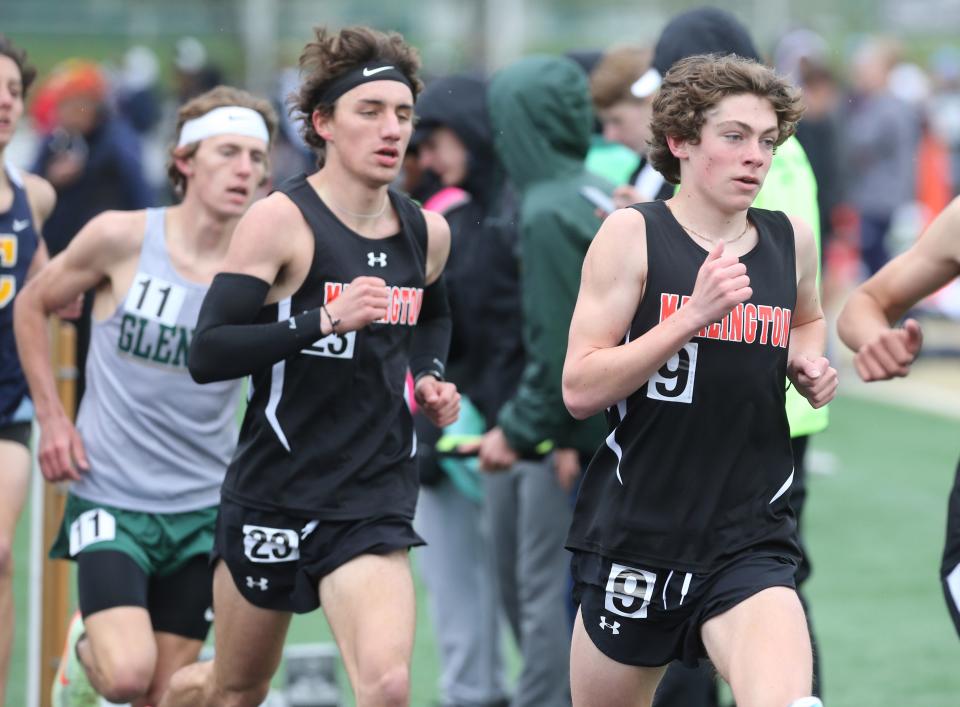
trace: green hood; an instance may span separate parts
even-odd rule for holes
[[[533,182],[561,177],[581,172],[590,144],[593,117],[586,75],[576,63],[563,57],[547,56],[531,56],[520,60],[495,75],[489,87],[488,107],[494,132],[495,149],[510,178],[518,189],[523,190]]]

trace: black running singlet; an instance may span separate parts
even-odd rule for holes
[[[748,217],[758,230],[759,243],[739,260],[746,265],[754,295],[721,320],[701,330],[632,395],[607,409],[609,435],[588,466],[577,502],[567,547],[616,559],[693,572],[709,572],[740,551],[759,548],[797,559],[794,515],[788,503],[793,467],[788,424],[784,409],[786,369],[791,319],[797,296],[794,236],[791,224],[783,213],[750,208]],[[633,206],[645,217],[648,267],[646,288],[625,339],[636,339],[681,308],[692,293],[697,274],[708,253],[686,234],[663,201]]]
[[[413,423],[405,399],[405,379],[413,330],[419,316],[425,282],[427,227],[419,207],[392,189],[388,195],[402,225],[399,233],[383,239],[366,238],[347,228],[325,205],[302,174],[278,188],[297,205],[314,234],[315,249],[311,268],[302,286],[293,296],[263,308],[255,321],[259,323],[282,321],[335,299],[352,280],[361,275],[382,277],[389,287],[391,300],[386,318],[355,332],[330,334],[292,356],[250,376],[252,387],[237,449],[223,484],[223,496],[240,504],[315,519],[353,519],[378,514],[396,514],[413,518],[418,488]]]

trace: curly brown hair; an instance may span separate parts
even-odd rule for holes
[[[419,53],[397,32],[383,32],[364,26],[351,26],[334,33],[323,27],[315,27],[315,40],[306,45],[299,59],[299,68],[303,80],[299,91],[290,96],[291,114],[302,122],[301,133],[305,142],[314,150],[318,157],[318,166],[323,166],[325,158],[325,141],[314,129],[312,115],[316,110],[326,117],[333,115],[335,104],[322,103],[321,97],[332,81],[353,68],[370,61],[381,60],[392,64],[409,80],[415,99],[424,86],[417,75],[420,67]]]
[[[672,184],[680,183],[680,160],[672,154],[667,143],[667,135],[693,144],[699,144],[708,111],[729,95],[751,94],[767,99],[776,113],[778,125],[777,147],[793,135],[803,112],[799,91],[769,68],[755,61],[732,55],[705,54],[692,56],[679,61],[668,71],[654,100],[651,127],[653,136],[650,145],[649,158],[654,167]]]
[[[17,66],[21,75],[22,95],[24,98],[37,75],[36,68],[27,63],[27,54],[25,50],[17,48],[9,38],[0,32],[0,56],[5,56],[11,59]]]
[[[217,108],[227,106],[236,106],[249,108],[258,112],[263,117],[272,143],[278,124],[278,115],[269,101],[257,97],[245,91],[229,86],[220,85],[188,101],[178,110],[176,127],[174,135],[179,136],[184,124],[189,120],[200,117]],[[176,158],[188,159],[197,153],[200,142],[188,144],[178,148],[175,141],[169,152],[167,163],[167,175],[176,195],[182,197],[186,190],[186,178],[176,165]],[[269,177],[269,165],[264,177],[264,181]]]
[[[638,102],[642,101],[631,94],[631,87],[650,67],[653,52],[648,48],[637,46],[620,46],[608,50],[590,74],[590,92],[595,107],[600,110],[610,108],[618,103],[629,100]]]

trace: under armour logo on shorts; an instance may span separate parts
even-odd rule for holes
[[[620,623],[615,621],[611,624],[607,624],[605,616],[601,616],[601,620],[599,626],[603,630],[610,628],[613,635],[618,635],[619,631]]]
[[[378,266],[382,268],[387,266],[387,255],[384,251],[377,254],[368,251],[367,255],[369,268],[370,267]]]
[[[268,579],[262,577],[256,580],[251,576],[246,576],[246,583],[249,589],[258,588],[262,591],[266,591],[268,587]]]

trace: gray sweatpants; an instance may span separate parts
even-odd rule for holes
[[[506,614],[520,649],[522,664],[511,707],[564,707],[570,704],[569,681],[569,655],[571,632],[567,600],[571,555],[563,548],[571,520],[572,510],[569,498],[556,481],[551,456],[540,462],[519,462],[511,471],[487,474],[485,479],[498,585]]]
[[[501,614],[494,576],[493,559],[488,521],[481,504],[467,498],[446,478],[437,484],[421,488],[414,526],[428,544],[415,550],[416,563],[428,594],[428,607],[436,636],[441,666],[440,683],[441,703],[461,706],[489,704],[504,700],[507,693],[501,654]]]

